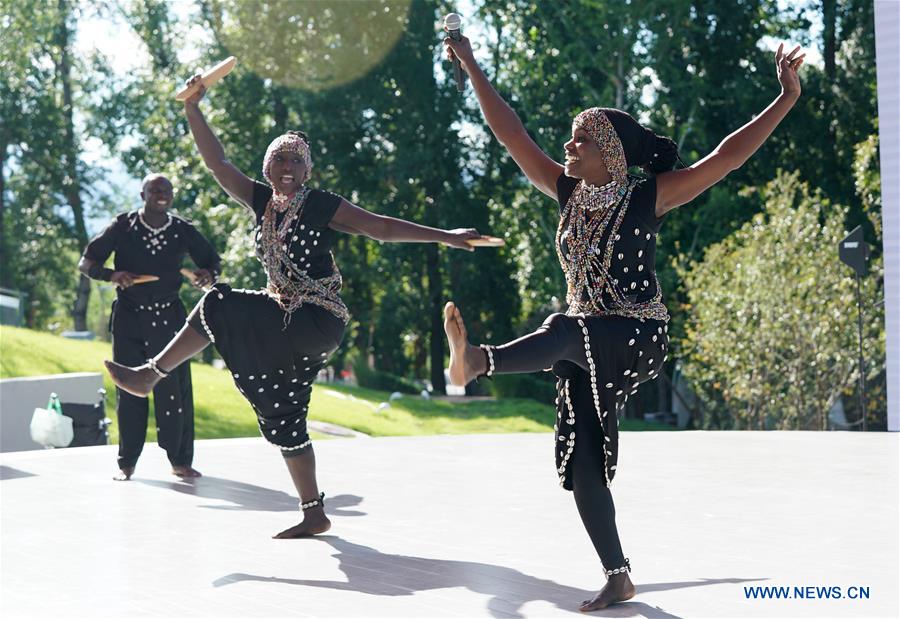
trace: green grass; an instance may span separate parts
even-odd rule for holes
[[[477,401],[458,404],[405,395],[383,410],[378,410],[378,405],[388,400],[389,393],[361,388],[326,384],[314,386],[309,418],[345,426],[373,436],[521,432],[543,432],[552,430],[555,413],[553,407],[528,399],[505,399],[494,401]],[[101,363],[112,356],[109,343],[71,340],[47,333],[4,326],[0,328],[0,378],[6,378],[75,372],[102,372],[107,392],[107,415],[114,420],[115,390]],[[195,431],[198,439],[258,436],[256,419],[249,405],[236,389],[229,373],[201,363],[192,363],[195,410]],[[668,430],[668,426],[623,419],[622,430]],[[154,423],[149,423],[148,440],[156,440]],[[117,426],[111,425],[111,438],[117,442]]]

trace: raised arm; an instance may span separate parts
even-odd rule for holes
[[[752,120],[725,138],[713,152],[688,168],[664,173],[657,176],[656,216],[660,217],[670,210],[689,202],[730,173],[743,165],[761,146],[791,109],[799,97],[801,90],[797,71],[803,63],[804,54],[798,56],[799,46],[788,54],[783,54],[783,45],[779,45],[775,59],[777,76],[782,88],[781,92],[771,104]]]
[[[504,146],[531,183],[542,192],[554,199],[557,199],[556,182],[565,168],[543,152],[527,133],[519,117],[496,91],[474,58],[468,38],[463,37],[459,42],[447,37],[444,41],[449,58],[457,57],[469,77],[485,119],[494,135]]]
[[[329,225],[333,229],[347,233],[365,236],[375,240],[386,242],[407,242],[440,243],[452,247],[471,251],[475,249],[465,241],[481,237],[475,229],[464,229],[444,230],[421,225],[397,218],[375,214],[342,199]]]
[[[233,198],[245,206],[252,209],[253,187],[253,181],[234,166],[226,157],[223,147],[207,123],[199,107],[199,103],[207,91],[202,84],[200,89],[193,95],[184,101],[184,111],[189,123],[191,132],[206,166],[220,186]],[[200,79],[200,75],[195,75],[188,81],[189,85]]]

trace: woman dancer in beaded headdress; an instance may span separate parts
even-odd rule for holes
[[[281,451],[299,495],[304,518],[301,523],[275,535],[280,538],[302,537],[322,533],[330,528],[316,480],[315,457],[307,431],[306,417],[313,381],[331,353],[339,346],[349,314],[339,295],[342,279],[330,251],[337,231],[361,235],[387,242],[433,242],[471,251],[468,241],[480,236],[472,229],[441,230],[367,212],[334,194],[306,186],[312,166],[308,139],[301,132],[290,132],[275,139],[267,149],[262,170],[268,185],[251,180],[226,159],[223,148],[206,122],[198,105],[206,90],[201,86],[199,92],[185,101],[185,113],[204,162],[224,191],[254,214],[256,222],[256,253],[268,277],[267,289],[258,291],[234,290],[224,284],[216,284],[195,307],[184,327],[162,352],[139,367],[129,368],[107,361],[107,367],[116,385],[135,395],[146,396],[158,381],[213,342],[231,372],[235,383],[256,412],[261,434]]]
[[[621,549],[609,486],[615,474],[618,454],[617,415],[640,384],[657,376],[667,355],[667,315],[654,269],[656,236],[666,212],[690,201],[740,166],[759,148],[798,99],[800,87],[796,72],[804,60],[798,48],[785,55],[780,45],[775,60],[781,94],[753,120],[727,137],[711,154],[686,169],[672,171],[678,157],[675,143],[640,126],[631,116],[617,109],[587,108],[573,119],[572,137],[565,145],[565,166],[551,159],[531,140],[518,117],[493,88],[474,59],[468,39],[457,41],[445,39],[448,55],[457,57],[469,76],[487,123],[534,186],[558,202],[561,216],[555,243],[567,283],[568,312],[551,315],[536,332],[501,346],[473,346],[468,342],[461,314],[451,302],[445,308],[445,325],[451,348],[450,381],[460,386],[481,375],[528,372],[551,368],[558,377],[557,417],[554,452],[561,486],[573,491],[579,513],[604,567],[607,584],[593,599],[581,603],[581,611],[597,610],[632,597],[635,591],[628,574],[631,565]],[[627,175],[628,166],[642,166],[650,178],[642,179]]]

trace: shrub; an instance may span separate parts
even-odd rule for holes
[[[422,391],[422,387],[410,380],[382,371],[370,369],[364,361],[356,360],[353,365],[358,385],[366,388],[384,391],[394,392],[396,391],[408,394],[418,394]]]
[[[515,374],[497,375],[493,377],[493,381],[488,381],[492,393],[495,397],[522,398],[530,398],[543,403],[552,403],[556,397],[555,378],[552,374],[542,373],[541,375],[525,374]]]
[[[780,173],[764,190],[765,210],[721,242],[708,248],[702,261],[692,264],[684,276],[690,317],[685,329],[684,349],[687,353],[683,372],[702,399],[706,416],[700,420],[700,427],[751,429],[827,429],[827,412],[844,389],[852,386],[857,377],[856,289],[851,270],[838,261],[837,246],[845,231],[846,207],[829,203],[819,192],[813,192],[793,174]],[[872,273],[861,282],[867,310],[864,323],[869,372],[876,375],[884,361],[883,308],[871,300],[880,298],[880,260],[874,260]]]

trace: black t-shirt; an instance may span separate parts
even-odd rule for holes
[[[610,273],[624,294],[633,302],[643,302],[653,298],[656,293],[655,261],[656,241],[657,235],[665,216],[657,218],[655,213],[656,205],[656,177],[642,179],[629,175],[629,182],[635,183],[620,226],[617,239],[612,239],[613,251],[610,269]],[[580,180],[561,174],[557,181],[557,192],[560,214],[563,210]],[[603,248],[611,241],[605,231],[602,240]],[[564,233],[560,250],[566,257],[565,237]]]
[[[330,252],[336,235],[329,225],[342,200],[341,196],[324,190],[312,189],[303,206],[288,241],[288,255],[300,270],[307,271],[310,277],[317,279],[331,275],[334,270],[334,262]],[[254,181],[252,207],[256,217],[255,240],[258,254],[260,251],[262,218],[273,191],[268,185]],[[276,226],[280,224],[284,215],[280,212],[276,216]]]
[[[135,285],[125,289],[118,289],[118,297],[138,305],[150,303],[175,296],[184,280],[179,271],[185,255],[189,255],[198,268],[210,269],[218,273],[221,267],[220,258],[210,243],[191,223],[180,217],[170,214],[167,223],[157,228],[151,227],[144,222],[138,211],[119,214],[110,225],[90,241],[84,252],[84,257],[103,265],[114,251],[114,270],[159,276],[160,280]]]

